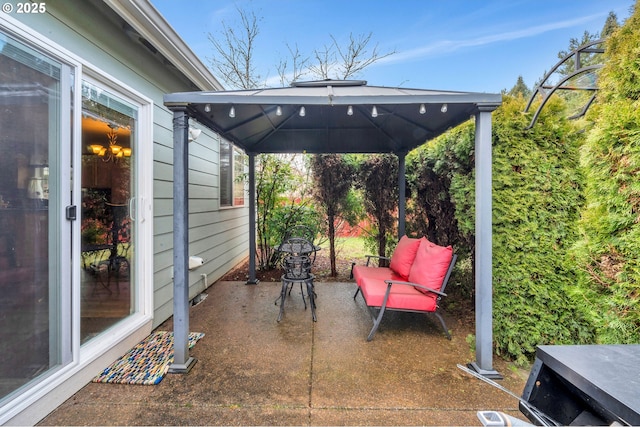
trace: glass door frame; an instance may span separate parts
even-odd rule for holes
[[[59,64],[60,68],[59,99],[55,100],[59,109],[49,111],[48,120],[50,125],[48,133],[48,185],[49,193],[47,215],[49,234],[47,251],[48,255],[49,329],[49,360],[56,362],[38,377],[18,390],[0,405],[0,424],[10,419],[28,405],[42,398],[58,380],[76,369],[78,364],[79,347],[75,340],[76,319],[75,314],[75,290],[72,276],[73,248],[72,234],[73,222],[67,219],[66,207],[73,204],[72,187],[72,170],[71,165],[73,140],[77,137],[74,113],[76,103],[77,81],[82,67],[75,57],[55,49],[47,42],[10,17],[3,17],[0,29],[3,34]]]
[[[136,282],[131,284],[135,297],[132,313],[116,325],[80,346],[79,361],[91,359],[113,345],[114,340],[119,340],[149,321],[153,318],[153,211],[152,207],[153,195],[153,159],[141,153],[153,153],[153,102],[133,89],[100,72],[85,67],[76,83],[76,96],[74,118],[76,140],[73,151],[73,164],[79,166],[73,168],[73,184],[74,204],[77,208],[79,219],[80,214],[82,187],[82,140],[81,136],[82,108],[82,86],[83,82],[102,89],[125,100],[136,107],[138,112],[136,139],[132,144],[133,152],[131,165],[132,169],[132,178],[135,184],[133,198],[130,205],[132,219],[135,223],[135,231],[131,237],[135,249],[132,275]],[[74,263],[72,271],[74,287],[74,324],[73,343],[79,345],[81,338],[80,330],[81,312],[81,267],[82,263],[80,221],[74,222],[73,246]]]

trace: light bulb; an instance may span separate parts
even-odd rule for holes
[[[446,113],[448,108],[446,103],[442,105],[441,110],[442,113]]]
[[[426,112],[426,107],[424,103],[420,105],[419,112],[421,114],[425,114]]]
[[[88,146],[89,150],[92,154],[99,154],[100,152],[103,148],[103,146],[99,144],[92,144]]]
[[[347,115],[352,116],[353,114],[353,107],[350,105],[349,104],[347,111]]]
[[[235,110],[234,106],[231,106],[230,110],[229,111],[229,117],[234,118],[235,116]]]
[[[204,108],[204,111],[207,113],[211,112],[211,106],[210,104],[206,104]]]
[[[306,110],[304,106],[301,106],[299,111],[299,115],[302,117],[304,117],[306,114]]]
[[[277,116],[281,116],[282,114],[282,110],[281,106],[277,106],[276,113]]]
[[[378,116],[378,112],[376,106],[373,106],[371,114],[371,116],[375,118],[376,117]]]

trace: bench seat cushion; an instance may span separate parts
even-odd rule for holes
[[[386,308],[390,309],[411,310],[433,312],[436,308],[436,294],[425,294],[419,291],[414,287],[406,285],[393,284]],[[381,307],[387,288],[387,284],[382,280],[376,277],[362,277],[360,287],[364,298],[368,306]]]
[[[353,275],[356,282],[359,286],[363,278],[374,278],[381,281],[388,280],[395,280],[406,281],[406,278],[403,278],[388,267],[378,267],[355,265],[353,268]]]

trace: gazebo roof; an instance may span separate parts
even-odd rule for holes
[[[501,104],[501,94],[462,92],[368,86],[365,81],[324,80],[294,83],[291,87],[266,89],[211,92],[189,92],[166,94],[164,100],[166,106],[173,107],[186,106],[190,117],[210,128],[249,153],[282,153],[286,152],[341,153],[407,152],[453,127],[467,120],[481,108],[492,110]]]

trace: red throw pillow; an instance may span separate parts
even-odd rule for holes
[[[392,255],[389,267],[397,274],[406,280],[408,277],[417,252],[421,242],[421,239],[410,238],[405,235],[402,236],[395,249]]]
[[[441,288],[453,255],[453,251],[451,246],[445,247],[439,246],[423,237],[420,243],[417,253],[408,277],[408,281],[414,283],[422,285],[439,291]],[[429,294],[428,290],[423,292]]]

